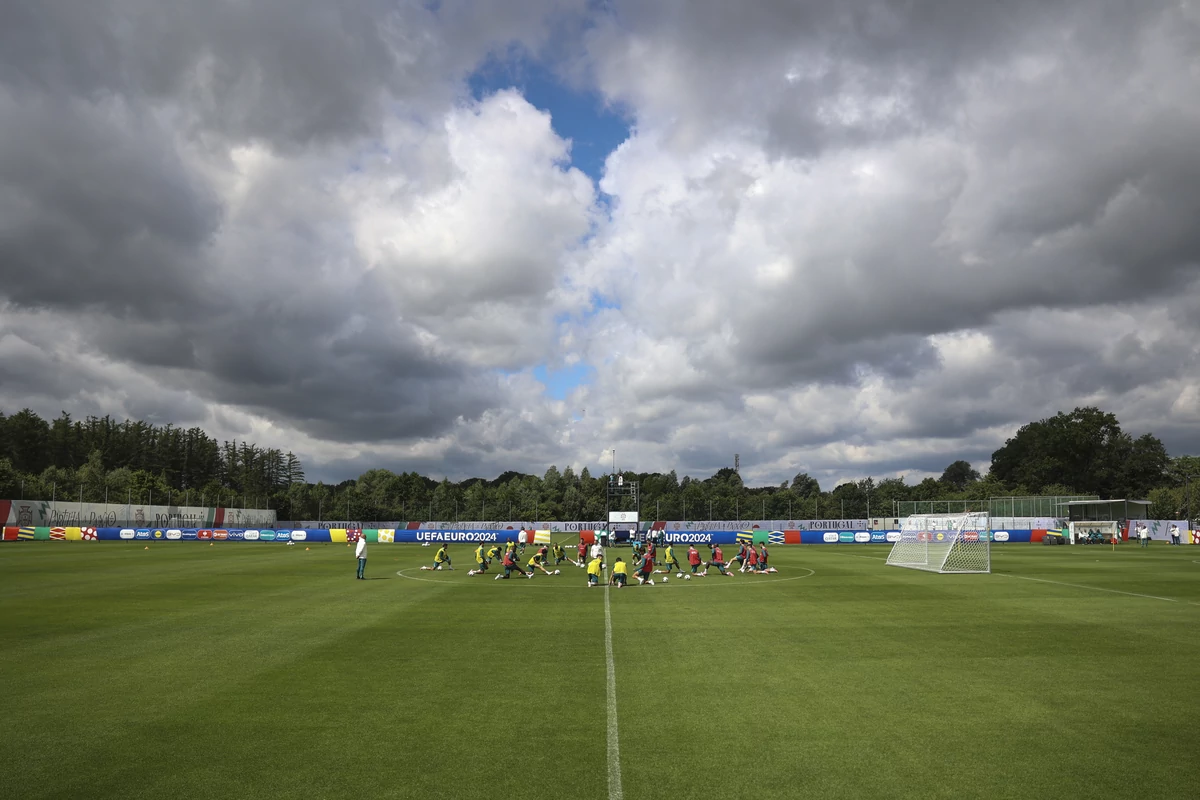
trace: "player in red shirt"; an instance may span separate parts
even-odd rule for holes
[[[653,586],[654,584],[652,577],[654,561],[650,554],[642,556],[636,573],[635,573],[640,585],[648,585]]]
[[[731,576],[732,572],[727,572],[722,551],[718,545],[709,545],[712,550],[709,566],[715,566],[721,574]],[[707,575],[707,565],[705,571],[702,575]]]
[[[701,569],[703,562],[694,544],[689,546],[687,554],[687,558],[691,568],[691,573],[703,577],[705,573]]]
[[[758,561],[759,559],[758,552],[752,544],[747,550],[746,555],[746,570],[752,573],[756,573],[758,570]]]
[[[578,556],[578,561],[574,562],[576,566],[581,568],[585,566],[588,549],[588,547],[581,535],[577,548]]]
[[[770,569],[768,561],[769,556],[766,543],[761,544],[761,550],[758,561],[759,571],[764,574],[768,573]]]
[[[739,542],[739,549],[736,555],[730,560],[729,567],[731,570],[735,563],[739,565],[739,571],[745,571],[747,556],[747,548],[745,542]]]

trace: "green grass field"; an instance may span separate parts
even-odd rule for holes
[[[621,786],[624,798],[946,797],[1195,798],[1200,774],[1194,739],[1200,712],[1200,547],[1106,548],[1013,545],[993,548],[993,575],[946,576],[885,567],[886,546],[774,547],[778,576],[719,578],[619,590],[586,589],[582,569],[521,582],[468,578],[469,546],[452,548],[459,570],[431,575],[415,570],[433,548],[371,545],[367,581],[355,581],[353,552],[343,545],[269,545],[56,543],[0,544],[0,734],[8,752],[0,778],[0,797],[125,798],[609,798],[605,602],[609,601]]]

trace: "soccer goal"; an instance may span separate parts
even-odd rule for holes
[[[902,520],[899,540],[894,545],[887,559],[889,565],[942,573],[990,573],[990,515],[986,513],[967,513],[954,515],[914,515]]]

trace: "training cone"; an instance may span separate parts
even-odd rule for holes
[[[146,549],[144,550],[148,550],[150,548],[147,546],[143,548]]]
[[[210,547],[214,546],[215,543],[211,543],[210,541]]]
[[[308,547],[304,548],[307,550],[305,551],[309,551],[311,549]]]

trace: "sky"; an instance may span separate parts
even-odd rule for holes
[[[916,0],[831,3],[814,0],[530,0],[498,3],[467,0],[180,0],[8,0],[0,19],[0,410],[142,419],[296,452],[312,480],[343,481],[375,466],[454,479],[561,468],[619,469],[706,477],[739,457],[745,482],[774,485],[807,471],[824,486],[868,476],[920,479],[961,458],[985,471],[992,453],[1023,424],[1086,404],[1116,413],[1126,431],[1159,435],[1173,456],[1200,451],[1200,0],[1014,0],[1004,3]]]

